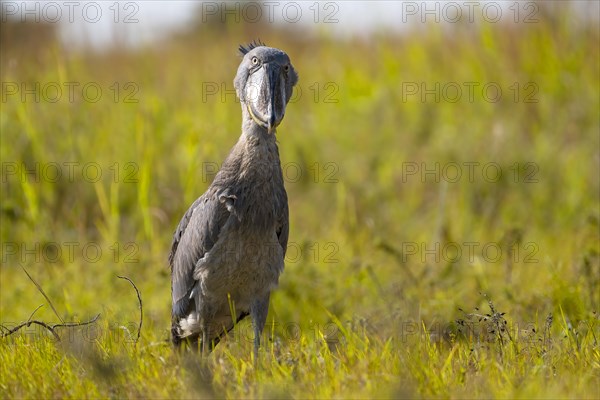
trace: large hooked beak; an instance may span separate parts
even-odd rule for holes
[[[265,63],[262,67],[251,75],[248,80],[246,86],[246,103],[248,111],[253,120],[259,125],[267,129],[269,133],[273,132],[283,119],[287,102],[285,86],[285,79],[282,73],[282,68],[278,64],[272,63]]]

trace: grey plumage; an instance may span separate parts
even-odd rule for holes
[[[206,192],[194,202],[184,215],[175,232],[169,258],[172,288],[172,340],[177,345],[186,337],[193,343],[200,341],[203,353],[209,351],[234,324],[246,316],[251,315],[255,334],[254,345],[256,351],[260,343],[260,335],[265,324],[271,290],[275,287],[283,269],[289,229],[287,196],[284,185],[275,133],[275,129],[283,119],[286,107],[298,78],[288,56],[284,52],[255,42],[247,47],[239,46],[243,58],[233,83],[242,106],[242,134]]]

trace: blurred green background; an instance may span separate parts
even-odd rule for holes
[[[269,321],[276,324],[274,336],[286,339],[285,324],[295,324],[305,336],[327,329],[343,344],[339,323],[364,326],[373,341],[402,336],[401,327],[408,321],[448,339],[461,308],[486,307],[485,292],[517,327],[542,322],[548,313],[562,314],[565,325],[596,318],[600,302],[599,211],[600,197],[599,20],[582,18],[565,2],[536,4],[535,22],[424,23],[397,33],[383,28],[366,35],[335,36],[318,27],[309,31],[290,24],[254,24],[197,20],[184,29],[144,46],[115,45],[102,49],[70,47],[61,42],[56,25],[3,20],[1,31],[1,235],[2,247],[0,319],[3,324],[23,322],[44,299],[18,265],[22,264],[41,286],[65,320],[85,320],[100,312],[106,326],[137,323],[137,303],[131,287],[115,275],[127,275],[139,286],[144,302],[143,343],[158,343],[167,338],[170,321],[170,282],[167,258],[173,231],[186,209],[207,188],[218,167],[239,136],[241,119],[232,81],[240,60],[236,47],[257,38],[288,53],[301,79],[277,134],[290,204],[290,246],[279,288],[272,297]],[[7,378],[4,389],[11,395],[53,395],[62,391],[37,392]],[[600,366],[596,342],[592,379],[578,386],[583,397],[594,393]],[[301,390],[308,396],[378,393],[359,384],[360,392]],[[38,310],[35,319],[57,321],[49,306]],[[455,396],[461,392],[418,389],[416,394]],[[162,392],[149,389],[135,394],[160,396]],[[572,388],[568,386],[552,394],[569,394]]]

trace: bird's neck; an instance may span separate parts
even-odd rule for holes
[[[256,123],[242,102],[242,135],[249,139],[252,138],[257,138],[263,141],[271,141],[276,142],[276,133],[275,128],[270,132],[264,127]]]
[[[240,170],[255,174],[263,179],[271,179],[280,169],[279,153],[274,129],[270,134],[267,129],[259,125],[248,115],[244,115],[242,126],[242,133],[234,151],[239,162]]]

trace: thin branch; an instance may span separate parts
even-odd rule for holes
[[[24,327],[28,327],[32,324],[37,324],[45,328],[51,332],[54,336],[57,341],[60,341],[60,338],[58,334],[57,334],[52,326],[47,324],[44,322],[36,320],[32,320],[30,321],[24,322],[16,326],[15,328],[11,329],[6,333],[2,335],[2,338],[6,337],[18,331],[19,330]]]
[[[132,285],[136,292],[138,300],[140,313],[140,319],[138,329],[137,337],[135,340],[135,344],[136,346],[140,338],[143,321],[143,305],[141,296],[140,292],[134,282],[129,278],[125,276],[118,276],[120,275],[116,276],[121,279],[127,280]]]
[[[94,318],[88,321],[84,322],[74,323],[76,322],[70,322],[50,325],[42,321],[34,320],[29,320],[20,324],[13,328],[9,329],[3,326],[1,327],[7,330],[7,332],[2,334],[0,337],[4,338],[11,335],[19,330],[24,327],[28,327],[32,324],[36,324],[41,326],[45,328],[51,332],[57,341],[60,341],[60,336],[56,333],[55,329],[61,327],[71,327],[88,325],[93,323],[97,321],[101,314],[97,314]]]
[[[64,323],[64,321],[57,311],[53,304],[45,293],[41,287],[32,277],[21,263],[19,263],[20,267],[21,267],[28,277],[34,284],[37,288],[39,292],[43,295],[59,320]]]
[[[100,316],[100,314],[97,314],[94,318],[88,321],[84,322],[70,322],[52,325],[53,328],[62,327],[72,327],[88,325],[97,321],[97,320]]]

